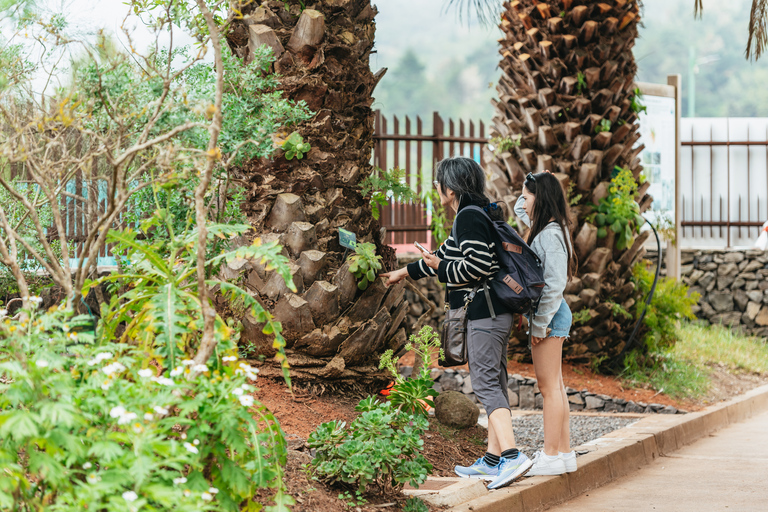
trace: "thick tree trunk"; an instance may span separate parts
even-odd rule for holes
[[[567,191],[569,182],[574,184],[574,193],[583,195],[573,208],[577,222],[574,230],[575,248],[581,267],[578,275],[568,287],[565,297],[574,313],[587,307],[590,320],[576,325],[564,350],[570,358],[585,360],[595,356],[612,356],[620,352],[635,321],[612,313],[611,301],[633,311],[636,300],[634,288],[629,280],[632,267],[644,253],[642,245],[648,235],[639,236],[632,247],[624,251],[615,250],[612,238],[597,239],[597,228],[584,220],[592,209],[587,205],[607,196],[612,171],[617,166],[629,168],[636,178],[642,170],[634,145],[638,137],[637,115],[630,108],[636,70],[632,49],[637,34],[638,6],[636,2],[556,1],[519,0],[506,3],[501,24],[505,37],[501,40],[502,74],[497,89],[499,96],[491,136],[520,138],[521,145],[497,157],[488,151],[491,192],[511,209],[520,191],[526,173],[550,170],[556,174]],[[511,350],[527,354],[527,341],[521,331],[519,343]],[[610,131],[597,133],[595,129],[604,118],[611,122]],[[650,199],[642,190],[640,205],[650,205]]]
[[[254,294],[284,325],[293,379],[322,381],[321,386],[345,385],[374,386],[388,378],[377,369],[378,355],[389,347],[399,351],[405,344],[402,285],[387,289],[378,281],[362,294],[343,260],[344,248],[339,245],[339,227],[356,233],[358,242],[374,242],[387,270],[395,265],[394,251],[381,243],[380,225],[373,219],[369,205],[360,194],[359,182],[372,172],[373,126],[372,93],[378,79],[369,69],[369,57],[374,41],[376,11],[369,0],[327,0],[307,3],[303,10],[297,1],[275,0],[245,6],[244,19],[235,22],[227,40],[236,54],[247,61],[256,45],[269,44],[278,56],[273,68],[280,76],[281,89],[287,98],[304,101],[316,115],[297,129],[313,149],[301,160],[287,160],[279,149],[272,159],[252,161],[239,171],[248,188],[248,199],[243,206],[256,232],[266,241],[278,239],[296,267],[294,279],[301,282],[298,295],[289,295],[277,276],[256,264],[247,270],[246,282]],[[261,326],[246,315],[243,342],[252,344],[257,353],[269,356],[273,351],[271,337],[260,333]],[[261,375],[280,372],[265,362]]]

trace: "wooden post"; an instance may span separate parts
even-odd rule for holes
[[[681,167],[680,154],[681,104],[682,100],[681,95],[681,90],[682,82],[681,75],[678,74],[674,75],[668,75],[667,80],[668,85],[675,87],[675,115],[676,119],[675,124],[675,197],[674,201],[675,207],[675,233],[676,245],[668,244],[666,257],[667,273],[667,277],[672,277],[678,280],[681,278],[681,249],[682,239],[681,220],[680,181],[680,171]]]

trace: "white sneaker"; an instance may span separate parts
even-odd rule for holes
[[[562,459],[565,465],[566,471],[567,473],[571,473],[577,471],[577,466],[575,450],[567,453],[559,452],[558,456]]]
[[[532,467],[526,476],[559,475],[566,473],[566,469],[565,462],[558,456],[551,456],[547,455],[542,451],[538,451],[534,457]]]

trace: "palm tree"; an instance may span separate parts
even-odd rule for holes
[[[394,250],[382,243],[383,233],[358,185],[371,171],[374,120],[372,91],[386,70],[373,74],[368,63],[374,40],[376,10],[369,0],[326,0],[319,2],[268,0],[261,4],[251,3],[230,14],[234,19],[227,40],[233,52],[248,62],[256,47],[270,45],[275,55],[274,70],[282,76],[280,90],[285,97],[298,101],[303,100],[316,115],[297,129],[311,149],[303,159],[290,159],[280,150],[272,160],[253,160],[239,170],[238,178],[246,185],[248,196],[243,206],[254,228],[264,241],[279,239],[292,263],[297,292],[292,294],[277,275],[255,264],[244,280],[261,302],[283,323],[293,380],[367,386],[384,380],[378,369],[378,354],[389,348],[399,351],[407,341],[403,322],[409,307],[402,285],[386,289],[379,279],[361,293],[343,258],[346,250],[339,244],[339,227],[357,234],[357,242],[373,242],[386,270],[396,265]],[[255,320],[245,317],[243,337],[258,354],[269,355],[272,351],[271,338],[263,333]],[[279,367],[265,367],[261,374],[280,373]]]
[[[495,113],[491,134],[505,151],[488,152],[490,190],[510,208],[519,192],[526,173],[547,170],[555,171],[574,205],[575,247],[582,268],[566,290],[566,299],[574,312],[582,311],[580,323],[565,351],[573,359],[586,359],[595,355],[612,357],[621,352],[634,322],[630,316],[621,314],[621,310],[632,311],[637,300],[634,283],[630,280],[632,267],[643,255],[648,231],[637,237],[631,246],[616,244],[611,230],[602,238],[598,237],[599,228],[589,221],[595,204],[608,195],[613,172],[616,166],[629,169],[637,180],[642,170],[635,145],[639,137],[637,119],[638,108],[634,80],[637,69],[632,52],[640,17],[639,2],[632,0],[516,0],[502,3],[494,0],[450,0],[448,4],[469,15],[475,14],[482,20],[492,19],[501,10],[501,76],[497,88],[500,100],[494,101]],[[766,46],[766,19],[768,15],[768,0],[753,0],[747,56],[758,58]],[[636,198],[643,212],[653,199],[645,193],[648,185],[640,185]],[[525,345],[522,339],[517,348],[523,353]],[[701,0],[696,0],[697,13],[701,8]]]

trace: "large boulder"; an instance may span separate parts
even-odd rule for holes
[[[455,428],[467,428],[476,425],[479,417],[479,408],[466,396],[460,392],[452,391],[443,391],[435,400],[435,414],[440,423]]]

